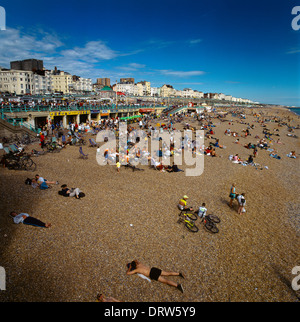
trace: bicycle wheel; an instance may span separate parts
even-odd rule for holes
[[[198,217],[196,214],[192,213],[186,213],[186,216],[190,217],[188,218],[194,221],[195,221],[199,218]]]
[[[208,215],[211,221],[213,221],[215,223],[220,223],[221,220],[215,215]]]
[[[189,231],[193,232],[195,232],[193,233],[198,232],[199,228],[193,223],[187,223],[186,221],[185,225]]]
[[[219,231],[219,230],[216,225],[212,222],[210,221],[206,221],[206,224],[205,222],[204,226],[209,232],[214,233],[218,233]]]
[[[36,165],[35,161],[34,163],[32,159],[28,159],[28,160],[24,162],[24,169],[27,171],[35,171],[36,169]]]

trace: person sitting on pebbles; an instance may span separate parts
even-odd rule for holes
[[[194,209],[191,207],[187,207],[187,199],[189,199],[189,197],[185,195],[184,195],[182,199],[180,200],[178,204],[178,207],[181,211],[186,210],[191,211]]]

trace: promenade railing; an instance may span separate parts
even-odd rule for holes
[[[58,105],[54,106],[48,105],[38,105],[34,106],[24,105],[9,106],[5,106],[1,108],[2,113],[16,113],[25,112],[23,113],[32,112],[40,112],[63,111],[73,111],[94,110],[98,110],[100,111],[105,110],[110,110],[111,112],[119,110],[129,110],[127,111],[137,110],[141,108],[145,109],[146,108],[165,108],[165,106],[140,106],[132,105],[127,106],[119,105],[103,105],[99,106],[95,105],[79,104],[74,105]]]

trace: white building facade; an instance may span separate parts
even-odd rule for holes
[[[26,94],[33,94],[34,92],[34,83],[33,72],[29,71],[11,70],[0,70],[0,92],[7,92],[13,94],[19,95]]]

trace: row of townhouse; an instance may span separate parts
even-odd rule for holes
[[[151,87],[149,82],[143,82],[126,84],[124,83],[118,83],[113,86],[113,90],[118,92],[122,92],[129,96],[142,96],[165,97],[165,98],[172,97],[184,98],[197,99],[209,99],[229,101],[233,102],[248,103],[253,102],[248,99],[236,98],[230,95],[226,95],[222,93],[206,93],[188,88],[182,90],[178,90],[174,89],[172,85],[165,84],[160,87]]]
[[[36,72],[10,69],[0,69],[0,92],[5,93],[7,92],[12,94],[21,95],[23,94],[40,95],[48,93],[61,92],[64,94],[79,93],[92,92],[92,80],[79,77],[75,77],[68,73],[63,71],[57,71],[45,70]]]

